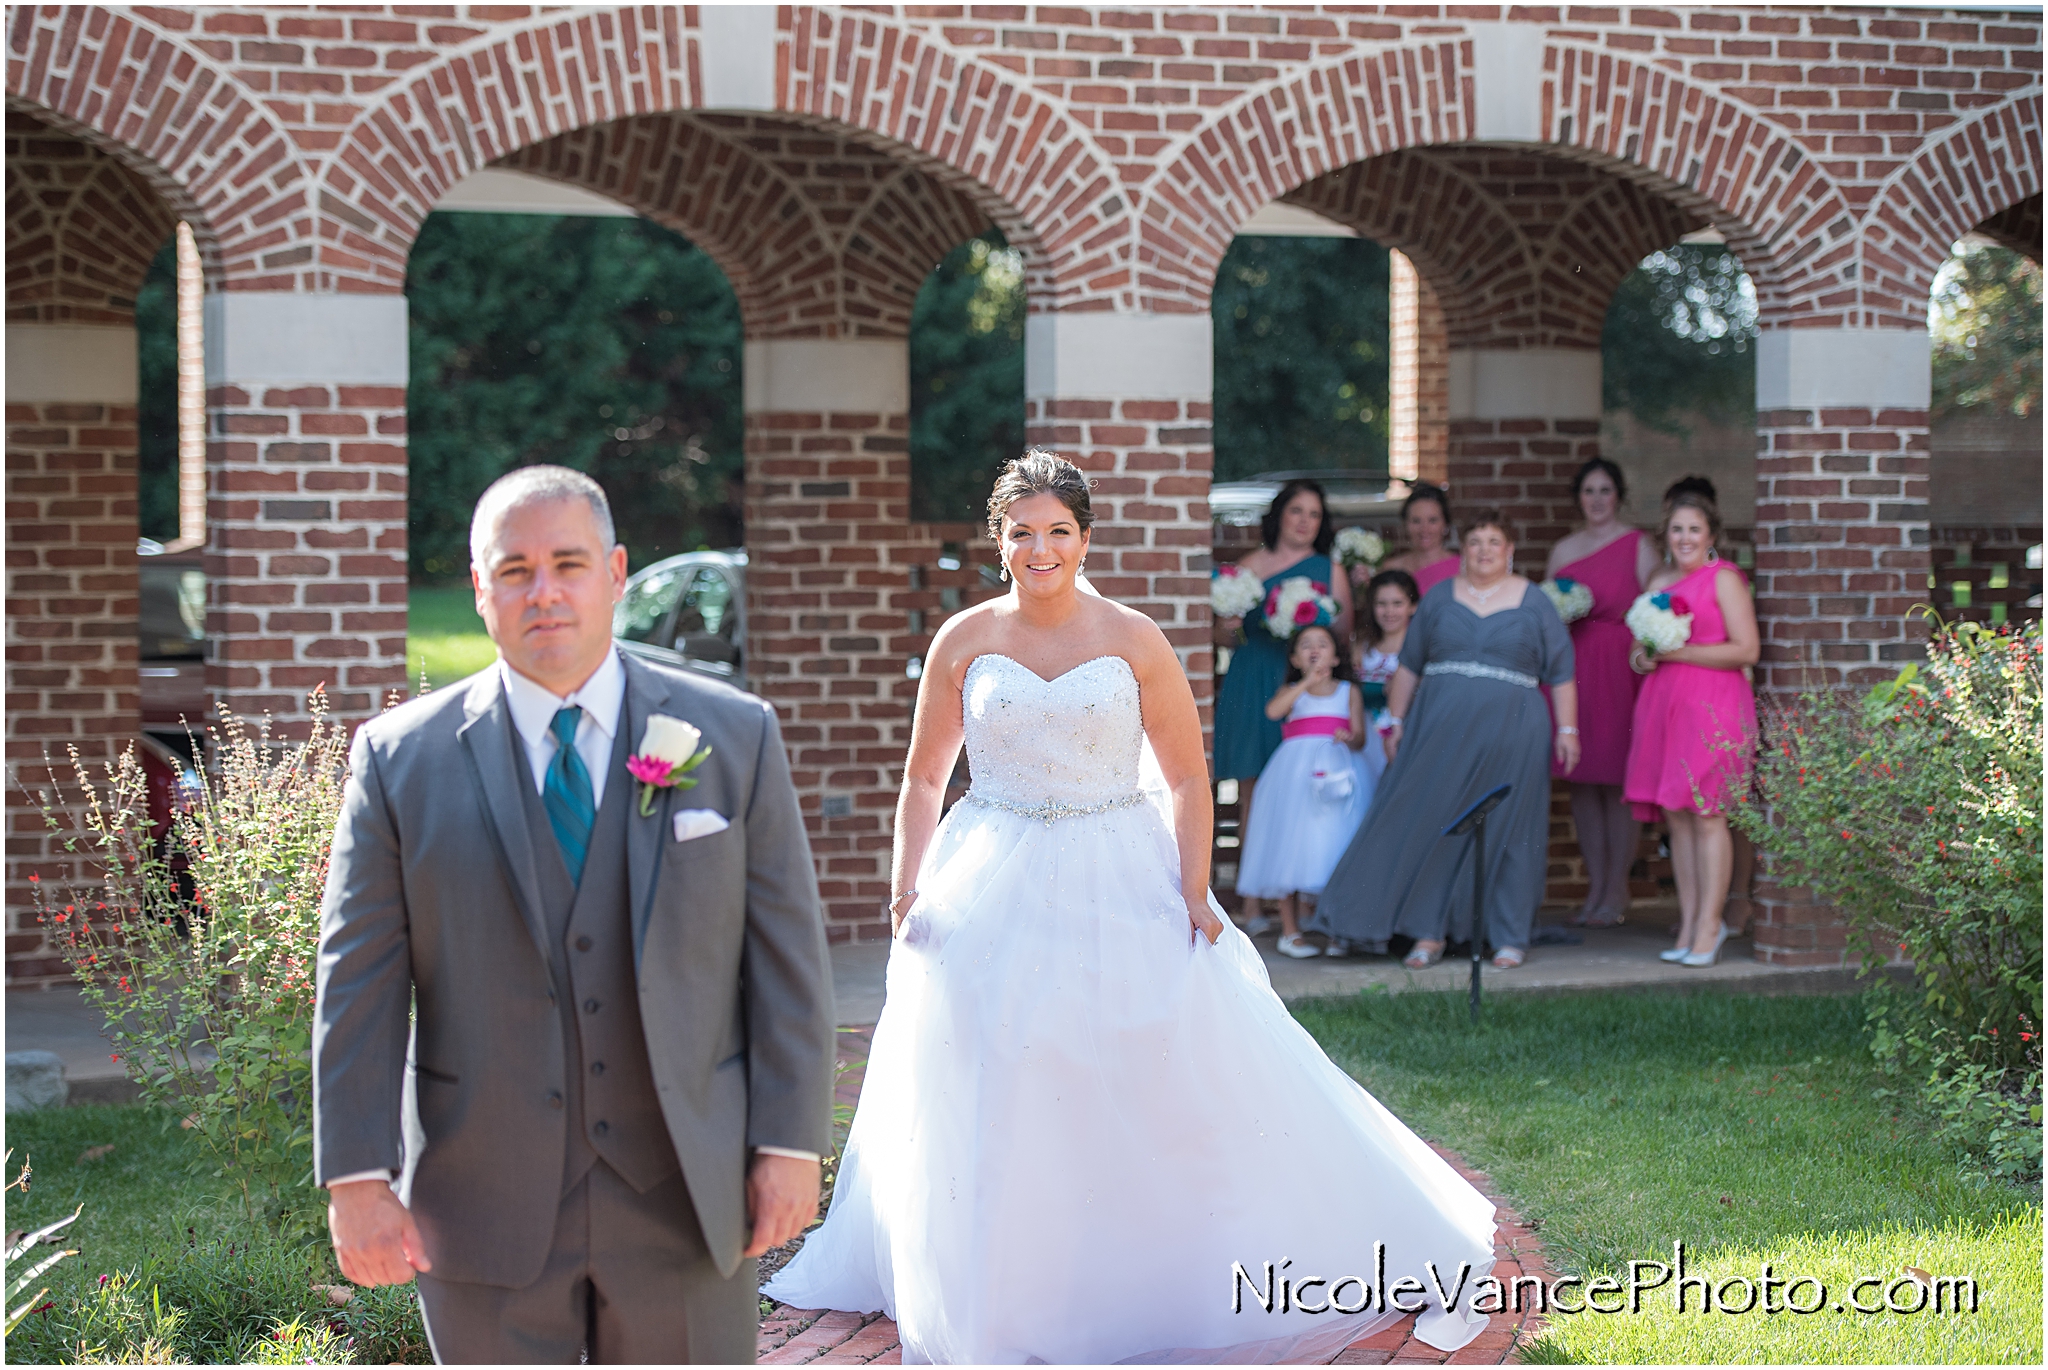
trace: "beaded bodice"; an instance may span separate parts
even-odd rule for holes
[[[965,739],[972,776],[971,798],[984,805],[1047,819],[1105,810],[1134,801],[1139,792],[1139,766],[1143,734],[1137,681],[1127,662],[1114,655],[1092,658],[1049,682],[1009,657],[985,653],[970,663],[962,683]]]

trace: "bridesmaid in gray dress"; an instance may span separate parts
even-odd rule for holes
[[[1382,951],[1395,932],[1417,940],[1406,964],[1419,969],[1437,959],[1449,935],[1467,936],[1472,926],[1472,837],[1445,838],[1442,831],[1475,800],[1504,782],[1513,793],[1487,820],[1486,910],[1482,926],[1499,970],[1521,964],[1546,882],[1552,754],[1567,773],[1578,762],[1579,748],[1572,640],[1546,595],[1512,570],[1512,537],[1502,517],[1488,510],[1467,530],[1461,573],[1426,593],[1406,637],[1387,707],[1400,721],[1386,741],[1390,762],[1360,830],[1332,873],[1310,928]],[[1556,725],[1539,689],[1538,682],[1551,685]]]

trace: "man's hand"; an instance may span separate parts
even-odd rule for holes
[[[821,1167],[820,1162],[773,1154],[755,1154],[747,1177],[747,1202],[751,1241],[742,1255],[754,1258],[793,1239],[815,1219],[821,1192]]]
[[[386,1181],[371,1179],[338,1184],[330,1190],[329,1220],[333,1244],[344,1276],[357,1285],[372,1286],[404,1284],[412,1280],[415,1272],[432,1270],[416,1222]]]

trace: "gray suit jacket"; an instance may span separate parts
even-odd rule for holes
[[[358,730],[323,903],[314,1038],[316,1180],[379,1168],[398,1170],[438,1278],[519,1288],[541,1273],[561,1196],[567,1121],[561,1104],[567,1060],[554,995],[565,992],[558,948],[548,947],[531,850],[553,834],[529,831],[518,786],[527,782],[496,668],[383,714]],[[774,713],[760,699],[626,655],[625,737],[634,748],[654,712],[692,722],[712,749],[693,789],[659,791],[654,817],[639,816],[637,782],[620,773],[606,783],[634,786],[627,848],[639,1007],[663,1116],[713,1259],[730,1276],[746,1243],[744,1172],[755,1144],[830,1153],[835,1016],[813,864]],[[680,807],[713,809],[731,821],[723,832],[677,843],[670,815]]]

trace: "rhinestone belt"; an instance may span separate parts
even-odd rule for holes
[[[1454,674],[1477,678],[1493,679],[1526,688],[1536,688],[1540,683],[1538,677],[1479,663],[1460,661],[1438,661],[1427,664],[1423,675]]]
[[[1050,824],[1060,819],[1096,815],[1119,809],[1136,806],[1146,801],[1143,791],[1136,791],[1116,799],[1096,805],[1070,805],[1049,801],[1043,805],[1025,806],[994,799],[969,791],[960,802],[999,810]]]

